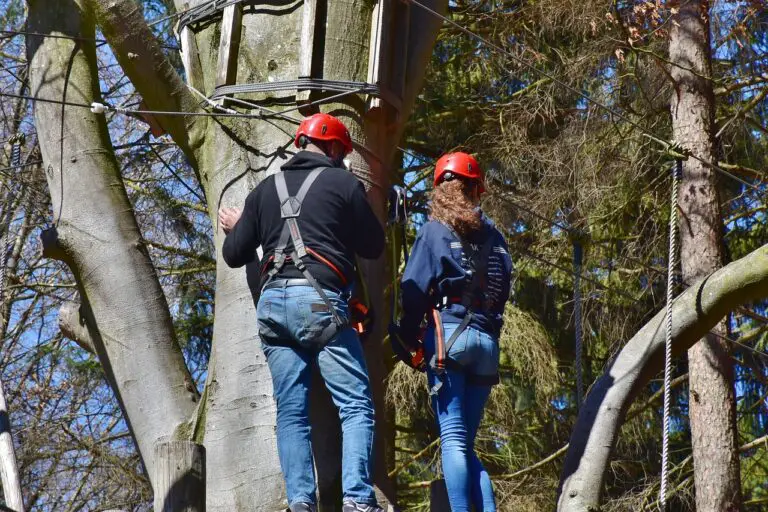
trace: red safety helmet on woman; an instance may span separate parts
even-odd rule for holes
[[[476,159],[467,153],[461,152],[444,154],[437,162],[435,168],[434,183],[435,187],[444,181],[459,178],[470,180],[476,180],[478,183],[478,190],[480,194],[485,191],[483,179],[483,173]]]
[[[352,141],[349,132],[343,123],[336,118],[330,115],[322,113],[318,113],[304,119],[301,123],[296,133],[295,142],[295,147],[301,147],[300,138],[304,136],[312,140],[329,141],[338,141],[343,145],[345,152],[345,156],[353,151]]]

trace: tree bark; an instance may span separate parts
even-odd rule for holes
[[[137,225],[121,178],[104,117],[85,109],[35,102],[34,115],[57,227],[48,231],[44,240],[44,254],[66,261],[76,278],[81,296],[89,304],[87,321],[90,337],[108,379],[112,383],[150,478],[153,474],[152,445],[159,438],[171,435],[194,412],[196,397],[184,387],[189,375],[176,339],[167,303]],[[28,24],[29,32],[46,34],[53,33],[69,36],[74,39],[28,36],[27,45],[31,94],[37,98],[87,104],[100,99],[98,78],[96,72],[95,32],[93,18],[81,3],[70,0],[55,2],[29,0]]]
[[[665,342],[664,313],[663,309],[641,329],[625,346],[610,365],[605,374],[594,383],[580,412],[572,434],[562,473],[558,493],[558,512],[586,512],[599,509],[605,475],[618,434],[632,400],[663,367]],[[732,263],[695,283],[675,299],[673,310],[673,356],[682,354],[703,336],[737,305],[768,297],[768,244],[741,259]]]
[[[730,355],[731,346],[724,340],[710,333],[689,350],[689,406],[693,451],[696,503],[698,512],[720,512],[740,509],[741,499],[733,365]],[[670,55],[675,91],[671,102],[674,139],[698,156],[712,163],[716,160],[714,141],[714,95],[711,81],[704,77],[712,76],[709,17],[709,2],[705,0],[680,2],[678,13],[673,17],[670,38]],[[722,223],[715,171],[691,158],[684,162],[679,205],[681,212],[681,262],[683,283],[693,282],[722,266]],[[723,320],[713,330],[723,336],[727,331]]]

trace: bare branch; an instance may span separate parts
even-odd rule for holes
[[[75,342],[83,349],[92,354],[96,354],[86,323],[86,318],[80,313],[80,303],[68,302],[60,307],[58,324],[63,335]]]

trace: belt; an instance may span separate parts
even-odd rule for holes
[[[297,278],[287,278],[283,279],[273,279],[266,283],[262,289],[262,290],[300,286],[312,287],[312,284],[307,279]],[[322,286],[323,288],[339,294],[341,294],[341,292],[333,287]]]
[[[290,279],[274,279],[265,284],[264,289],[282,288],[294,286],[306,286],[311,287],[312,285],[308,280],[300,278],[292,278]]]

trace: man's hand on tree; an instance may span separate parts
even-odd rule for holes
[[[242,210],[238,208],[221,208],[218,212],[218,220],[221,227],[225,234],[228,234],[239,220],[242,214]]]

